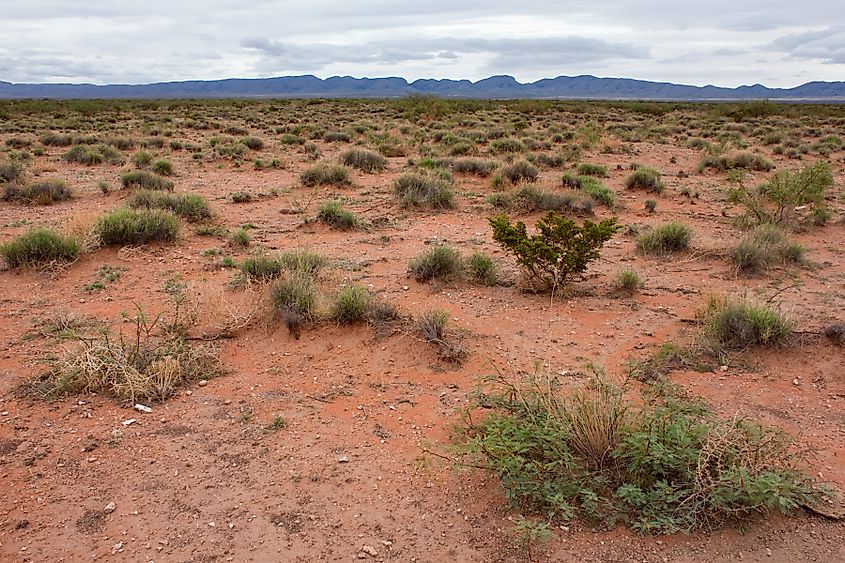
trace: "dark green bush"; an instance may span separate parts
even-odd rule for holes
[[[343,230],[349,230],[357,228],[360,222],[356,216],[351,212],[343,208],[342,203],[336,199],[322,203],[318,209],[317,215],[317,219],[334,229]]]
[[[46,229],[33,229],[23,235],[17,237],[8,243],[0,245],[0,254],[10,268],[16,268],[46,265],[53,263],[72,262],[79,256],[81,249],[79,242],[71,237],[65,237],[53,231]]]
[[[602,178],[607,176],[608,172],[607,167],[603,165],[587,163],[582,163],[578,165],[577,170],[578,175],[585,176],[589,176],[598,177]]]
[[[437,278],[437,279],[452,280],[460,277],[463,273],[463,264],[460,252],[456,249],[444,244],[439,244],[432,247],[423,254],[411,260],[409,264],[409,270],[417,281],[422,282]]]
[[[562,287],[574,277],[582,275],[586,270],[589,263],[597,259],[601,248],[620,228],[616,218],[609,218],[597,223],[587,220],[580,226],[570,220],[550,212],[535,224],[537,232],[529,237],[525,223],[520,221],[514,224],[505,216],[494,217],[489,219],[493,232],[493,239],[505,249],[516,256],[517,262],[531,279],[541,282],[553,292]]]
[[[370,292],[364,287],[357,285],[350,285],[337,292],[334,298],[332,309],[332,319],[341,324],[351,324],[365,320],[372,297]]]
[[[178,218],[172,212],[160,209],[133,209],[123,208],[101,217],[96,225],[102,245],[113,246],[138,245],[153,242],[174,242],[178,237],[180,227]]]

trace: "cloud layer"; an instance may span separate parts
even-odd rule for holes
[[[835,2],[807,0],[799,5],[759,1],[725,0],[684,4],[665,0],[625,1],[486,1],[402,3],[373,0],[355,2],[255,0],[250,2],[206,0],[88,3],[53,0],[14,0],[3,8],[4,34],[0,36],[0,80],[15,82],[69,82],[124,83],[298,74],[454,78],[478,79],[493,74],[511,74],[522,82],[561,75],[589,74],[729,86],[761,82],[771,86],[791,86],[812,80],[837,80],[845,77],[845,25],[829,25],[842,19]]]

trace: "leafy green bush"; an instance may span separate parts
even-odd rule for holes
[[[790,240],[787,234],[777,226],[765,224],[756,228],[739,243],[732,251],[731,258],[739,270],[744,273],[757,274],[777,264],[800,263],[804,251],[801,245]]]
[[[616,218],[609,218],[597,223],[587,220],[580,227],[571,220],[550,212],[536,223],[537,233],[529,236],[525,224],[521,221],[514,224],[505,216],[494,217],[489,219],[493,232],[493,239],[506,250],[516,255],[518,263],[530,278],[541,282],[549,289],[555,291],[576,276],[582,275],[586,270],[589,263],[597,259],[601,248],[620,228]]]
[[[599,372],[582,388],[566,396],[555,376],[536,372],[523,383],[513,383],[500,375],[480,393],[474,407],[484,407],[483,415],[468,417],[456,436],[461,464],[486,467],[496,477],[511,504],[551,520],[581,517],[606,528],[622,522],[641,533],[676,533],[741,523],[752,517],[774,511],[789,514],[818,495],[791,438],[785,433],[746,419],[721,419],[700,402],[676,393],[645,393],[641,402],[629,398],[627,388],[610,384]]]
[[[435,172],[425,172],[421,173],[407,173],[400,176],[394,181],[394,190],[404,206],[412,207],[425,204],[436,209],[445,209],[454,207],[454,193],[450,176]]]
[[[174,194],[148,190],[137,190],[127,201],[127,206],[134,209],[161,209],[168,210],[192,222],[200,222],[211,218],[213,214],[202,196],[194,194]]]
[[[332,318],[337,322],[341,324],[350,324],[365,320],[372,297],[369,291],[364,287],[357,285],[351,285],[339,290],[335,296],[332,308]]]
[[[360,222],[356,216],[351,212],[343,208],[342,203],[337,200],[330,200],[321,204],[317,212],[317,219],[334,229],[343,230],[348,230],[357,228]]]
[[[467,257],[465,266],[470,278],[476,283],[488,286],[495,286],[498,282],[497,268],[496,264],[490,256],[480,252],[476,252]]]
[[[65,237],[48,229],[33,229],[25,234],[17,237],[8,243],[0,245],[0,253],[9,268],[18,268],[45,265],[53,263],[70,262],[76,260],[80,253],[81,246],[77,240],[71,237]]]
[[[102,245],[109,246],[138,245],[153,242],[174,242],[178,237],[180,227],[178,217],[169,211],[160,209],[135,209],[123,208],[103,216],[97,221],[97,229]]]
[[[304,171],[300,175],[300,180],[303,185],[309,187],[313,187],[321,185],[336,185],[340,186],[347,185],[351,183],[348,170],[344,166],[325,163],[320,163]]]
[[[365,172],[381,172],[387,165],[387,159],[383,156],[375,152],[359,148],[354,148],[343,152],[340,156],[340,160],[344,165],[352,167]]]
[[[37,205],[50,205],[56,202],[70,199],[72,196],[72,192],[62,180],[54,179],[56,180],[47,180],[21,187],[14,184],[8,184],[4,186],[2,199],[6,201],[15,201],[24,202]]]
[[[812,216],[817,216],[821,212],[826,211],[825,200],[826,193],[833,185],[833,177],[829,164],[823,160],[807,165],[798,171],[783,170],[773,174],[769,181],[753,190],[744,187],[741,180],[737,180],[738,187],[729,192],[729,199],[733,202],[743,204],[746,208],[745,218],[748,223],[759,225],[770,223],[780,225],[790,225],[801,217],[801,211],[806,211]]]
[[[432,247],[425,253],[412,259],[409,264],[409,270],[417,281],[424,282],[435,278],[449,280],[460,277],[463,272],[463,264],[460,252],[456,249],[444,244],[439,244]]]
[[[602,178],[607,177],[608,171],[607,167],[603,165],[587,163],[580,163],[577,168],[577,175],[598,177]]]
[[[792,325],[788,318],[780,312],[763,305],[758,305],[744,299],[735,300],[712,297],[702,315],[704,322],[704,336],[719,346],[729,349],[742,349],[754,346],[780,345],[792,334]]]
[[[663,254],[685,250],[689,247],[693,234],[692,229],[683,223],[677,222],[672,222],[657,227],[646,233],[639,236],[637,240],[637,246],[640,251],[647,254]]]
[[[148,171],[139,170],[125,173],[121,178],[123,188],[138,188],[150,190],[167,191],[172,191],[174,187],[174,183],[159,175]]]
[[[661,175],[659,171],[650,168],[640,167],[635,170],[626,180],[626,187],[629,189],[643,189],[650,192],[663,193],[665,188],[661,179]]]

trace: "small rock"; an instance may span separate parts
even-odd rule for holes
[[[199,379],[198,385],[201,387],[203,387],[207,385],[208,383],[208,381],[204,379],[200,380]]]
[[[147,413],[151,413],[153,412],[152,408],[149,407],[139,403],[134,405],[134,409],[140,412]]]
[[[107,513],[111,513],[115,511],[116,509],[116,505],[114,501],[110,502],[105,506],[104,511]]]
[[[349,457],[344,455],[337,458],[337,462],[340,463],[349,463]]]
[[[376,557],[378,554],[377,550],[373,547],[368,545],[363,545],[360,551],[372,557]]]

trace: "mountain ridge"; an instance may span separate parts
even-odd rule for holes
[[[311,74],[265,78],[237,78],[159,82],[144,84],[91,84],[58,83],[36,84],[0,82],[0,99],[42,98],[61,99],[86,99],[90,98],[121,99],[248,98],[387,98],[418,94],[426,94],[449,98],[601,99],[622,100],[662,100],[685,101],[770,99],[845,102],[845,82],[812,81],[792,88],[770,88],[760,84],[747,85],[731,88],[712,85],[698,86],[623,78],[603,78],[590,75],[562,76],[523,83],[508,75],[494,75],[477,81],[427,78],[409,81],[400,77],[357,78],[349,76],[333,76],[323,80]]]

